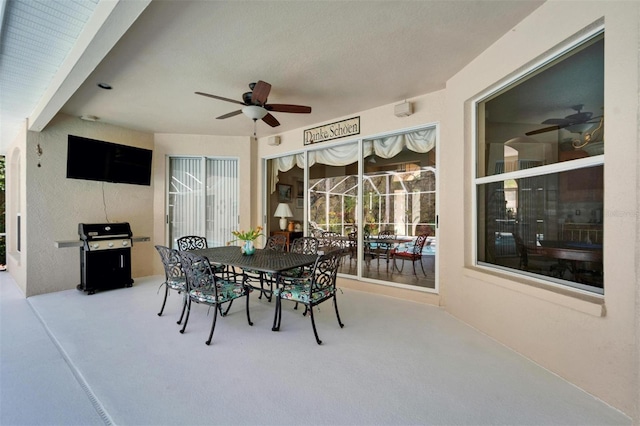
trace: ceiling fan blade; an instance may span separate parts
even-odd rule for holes
[[[276,127],[280,125],[280,124],[276,118],[270,114],[266,114],[262,119],[263,121],[272,127]]]
[[[528,136],[543,133],[551,131],[558,130],[564,126],[555,125],[553,126],[547,127],[531,131],[524,133]]]
[[[266,102],[271,89],[271,85],[263,81],[258,81],[254,87],[252,92],[252,96],[251,100],[253,104],[264,105]]]
[[[265,108],[271,111],[277,112],[294,113],[311,113],[312,108],[308,106],[295,105],[285,104],[270,104],[265,106]]]
[[[560,126],[563,125],[567,125],[572,123],[573,122],[569,120],[564,118],[552,118],[544,121],[540,124],[548,124]]]
[[[216,99],[234,103],[242,105],[246,105],[244,103],[239,101],[223,97],[215,95],[205,93],[201,92],[195,92],[195,94]]]
[[[242,110],[237,110],[223,115],[216,118],[219,119],[224,119],[232,117],[238,115],[242,113]]]

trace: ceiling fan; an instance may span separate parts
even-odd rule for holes
[[[568,130],[573,133],[581,133],[599,121],[595,120],[602,117],[593,117],[593,112],[582,112],[583,104],[579,104],[571,107],[576,112],[563,118],[551,118],[544,121],[540,124],[545,124],[550,126],[538,129],[524,133],[528,136],[566,128]]]
[[[255,122],[260,119],[272,127],[277,127],[281,123],[269,112],[302,113],[307,114],[311,112],[311,107],[298,105],[284,104],[267,104],[267,99],[271,89],[270,84],[260,80],[256,83],[250,83],[248,87],[252,90],[244,93],[241,101],[201,92],[195,92],[195,94],[233,103],[243,105],[243,108],[217,117],[217,119],[224,119],[238,115],[243,113]]]

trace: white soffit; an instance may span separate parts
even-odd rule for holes
[[[73,0],[42,1],[28,0],[2,0],[0,7],[0,115],[2,119],[0,126],[0,152],[4,153],[28,118],[29,130],[42,130],[151,1]]]

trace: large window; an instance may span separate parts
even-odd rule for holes
[[[477,260],[479,264],[508,270],[543,279],[555,285],[568,286],[599,294],[604,294],[603,254],[602,249],[603,240],[604,94],[604,33],[591,36],[566,52],[532,71],[513,83],[490,94],[476,103],[477,123],[476,193],[477,209]]]

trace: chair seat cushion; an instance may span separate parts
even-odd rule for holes
[[[317,303],[330,297],[333,295],[333,290],[329,288],[322,289],[312,292],[310,297],[310,283],[303,284],[286,284],[281,288],[275,291],[275,294],[284,299],[295,301],[306,304],[313,303]]]
[[[184,276],[179,276],[181,277],[173,277],[167,280],[166,283],[169,287],[170,288],[179,291],[184,291],[186,286],[186,281]]]
[[[231,282],[222,280],[217,281],[218,293],[218,298],[217,303],[226,302],[245,295],[246,293],[245,287],[240,283]],[[198,288],[190,290],[189,294],[192,298],[200,302],[212,304],[216,303],[215,292],[211,289]]]
[[[412,260],[416,260],[420,258],[422,256],[421,255],[408,252],[395,252],[394,254],[394,258],[395,257]]]

